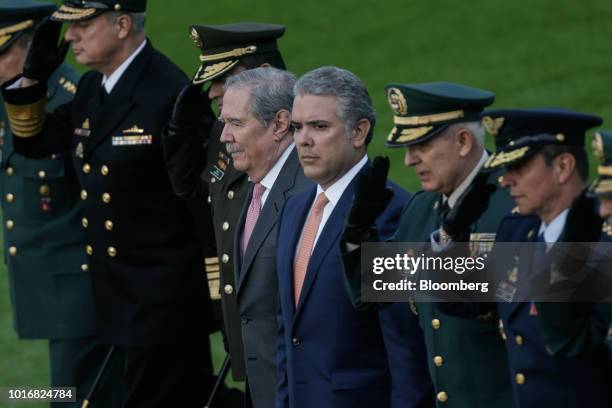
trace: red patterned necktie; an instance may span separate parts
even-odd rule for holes
[[[312,251],[315,239],[322,219],[324,208],[329,201],[322,191],[317,197],[314,205],[304,225],[300,246],[294,264],[294,299],[297,306],[304,281],[309,261]]]
[[[254,187],[251,201],[248,209],[244,227],[242,239],[242,255],[244,256],[246,249],[261,210],[262,203],[261,200],[266,187],[259,183],[255,183]]]

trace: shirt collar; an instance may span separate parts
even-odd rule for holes
[[[357,174],[367,162],[368,158],[367,153],[363,158],[340,178],[325,190],[319,185],[317,187],[317,197],[321,192],[325,192],[325,195],[334,208],[335,206],[350,183]]]
[[[104,75],[102,79],[102,84],[106,90],[109,95],[116,84],[122,76],[132,62],[144,48],[147,42],[146,38],[140,45],[113,73],[109,76]]]
[[[282,169],[289,156],[293,150],[295,145],[292,143],[286,148],[280,157],[274,165],[259,183],[266,187],[266,191],[270,191]]]
[[[489,156],[486,150],[484,150],[479,162],[477,164],[468,175],[461,183],[451,194],[450,196],[444,196],[444,201],[448,200],[448,204],[451,209],[454,206],[459,198],[465,191],[472,182],[488,158]]]
[[[569,209],[566,209],[558,215],[548,224],[541,222],[539,230],[538,235],[544,233],[544,241],[547,243],[552,243],[557,242],[564,228],[566,221],[568,215]]]

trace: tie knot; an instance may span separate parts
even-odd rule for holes
[[[260,200],[263,195],[263,194],[266,189],[266,187],[260,183],[256,183],[255,185],[254,183],[253,198],[253,199],[258,200]]]
[[[313,209],[319,211],[323,210],[329,201],[324,192],[322,192],[317,196]]]

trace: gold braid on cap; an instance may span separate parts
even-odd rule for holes
[[[242,48],[238,48],[230,51],[216,54],[208,55],[201,55],[199,59],[203,62],[213,61],[228,58],[240,57],[249,54],[255,53],[257,50],[257,46],[252,45],[247,47]]]

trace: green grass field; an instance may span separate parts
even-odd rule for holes
[[[376,137],[371,147],[371,155],[384,154],[392,156],[391,178],[413,191],[419,187],[410,170],[402,166],[403,150],[388,150],[383,142],[391,128],[391,113],[387,106],[383,85],[390,82],[422,82],[440,80],[459,82],[496,91],[497,97],[494,107],[529,107],[558,106],[599,114],[612,124],[612,96],[607,93],[612,87],[612,54],[609,43],[612,36],[612,2],[605,0],[585,0],[578,2],[552,0],[510,1],[494,0],[440,0],[436,1],[412,0],[349,1],[343,0],[285,2],[236,0],[223,2],[196,0],[150,0],[148,30],[153,44],[173,59],[189,74],[196,72],[199,54],[188,36],[188,25],[195,23],[216,24],[243,21],[279,23],[287,26],[287,32],[279,43],[291,71],[299,75],[321,65],[336,65],[354,71],[368,86],[379,114]],[[45,342],[18,342],[11,328],[6,275],[3,269],[0,273],[0,385],[42,386],[46,384],[48,373]],[[217,340],[216,356],[220,360],[221,352]]]

